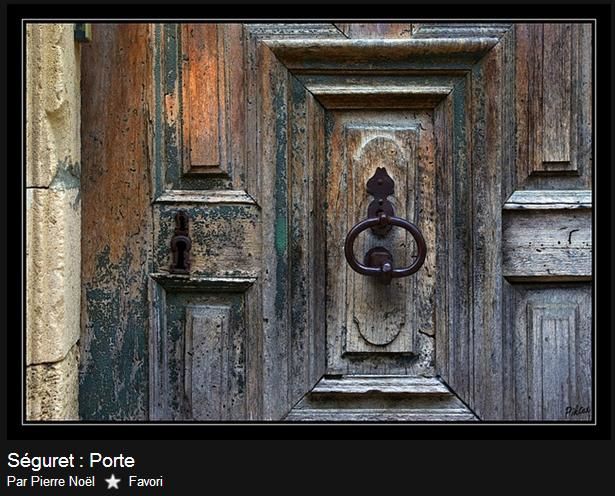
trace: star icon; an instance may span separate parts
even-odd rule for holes
[[[107,489],[112,489],[110,488],[119,489],[118,484],[119,483],[121,479],[120,478],[116,478],[114,474],[111,474],[111,478],[105,479],[108,485]]]

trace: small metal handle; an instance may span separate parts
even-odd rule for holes
[[[406,220],[382,213],[377,217],[371,217],[361,221],[351,228],[346,237],[344,249],[346,259],[351,268],[360,274],[368,276],[376,276],[385,284],[389,282],[391,278],[398,278],[408,276],[418,271],[424,262],[426,255],[426,244],[423,236],[417,226]],[[379,267],[368,266],[359,262],[354,255],[354,243],[358,235],[363,231],[369,228],[388,225],[402,227],[411,233],[417,245],[418,251],[417,257],[413,264],[408,267],[392,269],[390,263],[385,263]]]

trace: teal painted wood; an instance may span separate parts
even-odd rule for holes
[[[148,343],[149,311],[147,286],[151,245],[150,136],[148,132],[150,120],[151,57],[149,41],[149,24],[93,24],[92,29],[95,42],[82,45],[81,85],[82,89],[82,168],[81,191],[83,209],[82,220],[82,320],[79,403],[80,417],[85,420],[145,420],[148,416]]]
[[[376,122],[416,110],[433,114],[436,173],[417,179],[419,185],[435,181],[432,211],[415,215],[433,215],[436,259],[434,300],[416,305],[425,316],[422,340],[435,341],[435,360],[430,366],[481,419],[526,418],[560,418],[563,405],[550,396],[540,405],[527,396],[520,408],[519,395],[570,379],[575,383],[567,399],[591,403],[587,368],[561,351],[562,339],[545,346],[551,364],[562,358],[562,368],[545,370],[540,379],[538,335],[550,338],[565,328],[570,343],[586,355],[589,332],[578,316],[587,312],[586,289],[553,279],[546,290],[519,297],[520,286],[507,282],[503,273],[502,210],[508,197],[526,184],[520,164],[528,154],[523,122],[523,66],[518,59],[520,29],[506,30],[506,26],[477,26],[474,32],[458,26],[419,26],[421,39],[348,41],[336,28],[325,25],[230,25],[218,28],[222,84],[219,113],[220,157],[219,171],[186,167],[182,119],[185,94],[181,26],[170,24],[146,28],[122,25],[100,28],[102,43],[84,56],[84,94],[87,100],[84,115],[84,225],[84,332],[82,337],[81,416],[90,419],[159,419],[186,420],[282,419],[324,375],[327,354],[342,353],[342,341],[327,348],[327,312],[346,312],[345,299],[330,295],[335,273],[335,242],[346,212],[326,192],[347,183],[329,184],[335,165],[327,140],[333,139],[337,119],[343,111]],[[536,175],[536,189],[550,189],[555,202],[557,184],[588,188],[588,98],[580,96],[590,76],[578,53],[587,49],[587,29],[573,28],[571,70],[579,79],[571,81],[573,142],[578,144],[579,175]],[[189,211],[194,245],[193,273],[189,276],[169,275],[169,245],[176,210]],[[409,373],[408,357],[366,354],[342,373]],[[361,419],[341,398],[333,398],[331,417]],[[524,325],[511,324],[527,304],[536,309]],[[370,404],[370,420],[391,417],[380,405]],[[111,55],[121,47],[133,54],[120,60]],[[581,311],[563,303],[571,295]],[[548,316],[554,324],[540,324],[539,315]],[[532,361],[531,375],[521,364]],[[108,79],[96,80],[102,67]]]

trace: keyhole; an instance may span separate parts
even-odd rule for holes
[[[186,218],[184,214],[182,213],[178,215],[178,226],[179,230],[184,231],[188,230],[187,229],[186,222]]]
[[[188,274],[190,270],[190,257],[189,253],[192,243],[188,231],[189,217],[185,211],[179,211],[175,216],[175,234],[171,240],[172,258],[172,263],[170,269],[171,273]]]
[[[176,245],[177,251],[177,259],[176,268],[181,269],[186,269],[185,264],[185,259],[186,243],[182,241],[178,241]]]

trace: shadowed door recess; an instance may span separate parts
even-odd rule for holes
[[[83,419],[360,421],[583,420],[591,419],[591,65],[591,25],[583,24],[322,24],[225,24],[93,25],[93,43],[83,47],[83,322],[80,406]],[[347,264],[343,245],[350,228],[365,218],[374,196],[365,185],[383,167],[395,184],[389,200],[397,217],[416,225],[425,241],[425,257],[419,271],[386,284],[356,272]],[[354,239],[353,254],[360,261],[377,246],[391,253],[394,267],[409,267],[421,256],[411,231],[394,226],[384,237],[368,228]]]

